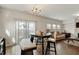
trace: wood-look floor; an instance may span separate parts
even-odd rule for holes
[[[57,55],[79,55],[79,47],[68,44],[67,44],[63,41],[65,40],[56,42],[56,45]],[[42,52],[41,45],[38,45],[37,50],[38,51],[34,51],[34,54],[37,55],[42,55],[41,50]],[[54,55],[54,53],[50,52],[49,56],[50,55]]]
[[[59,41],[61,42],[57,42],[56,46],[57,50],[57,54],[60,55],[79,55],[79,47],[77,46],[72,45],[68,44],[67,44],[63,41]],[[76,42],[75,41],[75,43],[76,43]],[[73,42],[73,44],[74,44],[74,43]]]
[[[57,41],[56,44],[57,55],[79,55],[79,46],[76,46],[68,44],[65,43],[63,39],[62,41]],[[7,49],[7,53],[5,54],[10,55],[16,55],[21,53],[20,49],[19,46],[13,46],[15,47],[11,47]],[[38,49],[33,51],[34,53],[34,55],[42,55],[42,49],[41,45],[38,45],[37,48]],[[54,53],[50,52],[50,53],[46,55],[54,55]],[[44,49],[44,51],[46,47],[46,43]],[[17,48],[20,50],[18,50],[14,49]],[[78,40],[77,43],[78,43],[79,43]],[[76,42],[75,41],[75,43],[76,43]],[[73,44],[74,44],[74,43],[73,42]],[[51,45],[52,45],[52,44],[51,43]],[[16,51],[17,51],[17,52],[16,53]],[[18,54],[18,52],[19,52],[19,53]],[[29,54],[30,54],[30,53],[29,52]],[[28,54],[27,53],[27,55],[28,55]],[[78,44],[77,44],[77,45],[78,45]]]

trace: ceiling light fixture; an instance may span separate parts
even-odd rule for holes
[[[41,9],[36,7],[33,7],[32,10],[33,14],[38,15],[39,15],[39,14],[41,11]]]

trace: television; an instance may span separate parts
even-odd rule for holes
[[[79,28],[79,22],[76,22],[76,28]]]

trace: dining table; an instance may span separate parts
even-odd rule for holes
[[[42,55],[44,55],[44,39],[46,38],[47,39],[51,37],[51,35],[31,35],[31,42],[33,42],[34,38],[40,38],[42,41]]]

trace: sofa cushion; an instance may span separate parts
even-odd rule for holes
[[[52,36],[53,36],[54,39],[59,40],[64,39],[65,38],[65,34],[61,33],[62,32],[55,31]]]
[[[48,41],[55,42],[57,40],[53,38],[48,38]]]
[[[31,42],[30,43],[30,39],[23,39],[20,43],[21,50],[27,50],[33,48],[37,47],[36,46],[36,44]]]

